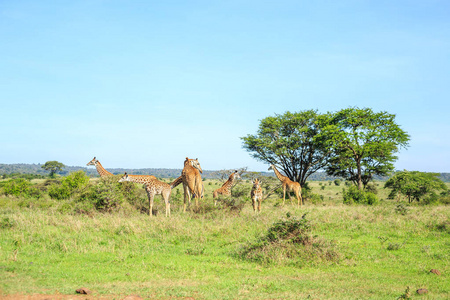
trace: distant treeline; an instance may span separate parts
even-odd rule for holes
[[[175,178],[181,175],[182,169],[147,168],[135,169],[113,168],[105,168],[110,172],[114,174],[123,174],[126,172],[130,174],[141,175],[152,175],[161,178]],[[18,174],[29,174],[46,176],[50,173],[43,169],[41,164],[0,164],[0,175],[7,174],[5,175]],[[85,171],[88,176],[94,177],[98,176],[97,170],[93,167],[65,166],[63,170],[57,174],[64,176],[70,173],[81,170]],[[325,172],[317,172],[309,177],[308,180],[313,181],[328,181],[336,179],[337,177],[328,176]],[[202,177],[206,179],[214,179],[219,177],[218,172],[220,170],[203,170]],[[445,182],[450,182],[450,173],[441,173],[440,178]],[[274,176],[274,172],[258,172],[255,174],[259,174],[262,176]],[[379,180],[383,181],[388,179],[388,177],[375,177],[375,180]]]

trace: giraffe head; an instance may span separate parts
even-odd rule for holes
[[[130,181],[127,173],[125,172],[124,176],[121,177],[118,182]]]
[[[260,180],[258,178],[254,178],[252,182],[253,183],[253,187],[258,187],[260,184]]]
[[[272,163],[268,169],[269,171],[274,169],[274,165]]]
[[[190,159],[187,157],[186,156],[185,164],[187,163],[191,166],[197,169],[201,173],[202,173],[202,169],[199,162],[198,163],[198,158],[194,159]]]
[[[95,165],[99,162],[98,161],[95,156],[92,160],[87,163],[87,166],[92,165],[97,166]]]
[[[238,171],[236,169],[232,174],[233,178],[236,179],[241,179],[241,177]]]

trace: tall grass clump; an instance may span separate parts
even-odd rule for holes
[[[288,213],[286,218],[281,219],[273,223],[268,229],[266,233],[253,242],[242,247],[238,254],[243,259],[257,262],[268,265],[273,264],[289,265],[299,267],[309,264],[321,264],[338,262],[340,257],[334,243],[313,235],[311,222],[303,216],[299,219],[295,217],[291,217]]]

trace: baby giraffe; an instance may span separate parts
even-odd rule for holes
[[[153,200],[155,195],[162,195],[166,205],[166,217],[170,215],[170,200],[171,190],[182,182],[181,176],[176,179],[170,184],[157,180],[154,176],[148,175],[128,175],[126,172],[123,177],[118,181],[120,182],[129,181],[144,184],[148,197],[149,201],[149,216],[152,216]]]
[[[213,198],[218,198],[219,195],[227,196],[231,196],[231,189],[233,185],[235,180],[241,178],[237,170],[235,170],[229,177],[227,181],[223,184],[221,188],[217,189],[213,192]],[[215,204],[217,204],[217,201],[215,201]]]
[[[253,186],[251,192],[251,196],[253,207],[255,214],[258,210],[259,213],[261,211],[262,195],[262,190],[259,179],[257,178],[256,177],[253,181]]]

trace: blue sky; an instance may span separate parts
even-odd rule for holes
[[[261,119],[288,111],[315,109],[323,113],[356,106],[395,114],[397,124],[411,136],[410,148],[400,151],[396,169],[450,173],[450,1],[142,1],[0,1],[0,90],[1,116],[0,163],[44,163],[51,159],[72,166],[83,166],[95,155],[108,168],[182,168],[184,157],[198,158],[204,170],[212,170],[245,167],[255,171],[267,170],[267,166],[253,159],[242,147],[241,137],[255,133]]]

